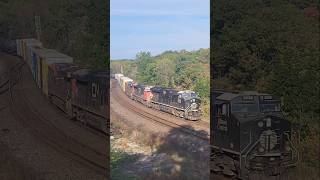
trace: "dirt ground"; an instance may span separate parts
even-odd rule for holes
[[[116,180],[118,179],[117,173],[128,174],[132,175],[137,179],[193,179],[202,180],[209,178],[209,142],[201,140],[193,136],[184,134],[177,128],[173,128],[162,126],[139,116],[121,106],[118,102],[113,99],[111,93],[111,122],[112,124],[111,151],[121,152],[125,154],[125,160],[117,166],[118,171],[116,172],[111,171],[111,177]]]

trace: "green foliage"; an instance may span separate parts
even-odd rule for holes
[[[109,67],[109,15],[109,9],[107,1],[99,0],[96,1],[92,0],[49,0],[45,1],[37,0],[30,0],[26,1],[22,0],[12,0],[8,1],[0,1],[0,10],[1,14],[0,19],[0,37],[3,37],[11,39],[30,38],[36,38],[34,19],[34,15],[39,15],[41,19],[41,25],[42,31],[41,40],[46,48],[52,48],[74,57],[76,63],[95,68],[104,68]]]
[[[309,16],[307,11],[313,6],[314,1],[303,2],[298,0],[290,2],[277,0],[274,1],[250,0],[245,1],[225,1],[214,5],[217,16],[213,16],[214,22],[212,32],[213,43],[212,52],[214,69],[212,73],[218,79],[225,79],[230,84],[217,83],[217,88],[230,87],[233,89],[266,91],[284,98],[285,110],[291,120],[314,119],[319,116],[319,64],[319,25],[318,18]]]
[[[210,95],[210,91],[207,90],[210,89],[210,79],[207,77],[203,77],[205,78],[199,78],[196,83],[194,89],[199,95],[199,96],[204,98],[209,99]]]
[[[142,52],[138,53],[135,59],[130,61],[126,60],[111,61],[111,73],[120,73],[122,68],[123,72],[122,73],[140,83],[152,85],[155,85],[173,88],[180,90],[184,90],[188,89],[193,90],[199,94],[202,100],[206,103],[207,109],[209,108],[210,86],[209,57],[209,49],[199,49],[201,50],[189,52],[184,50],[180,51],[167,51],[159,55],[153,56],[148,52]]]
[[[316,0],[294,0],[290,1],[286,0],[246,0],[244,1],[214,1],[211,16],[213,24],[211,31],[211,51],[213,68],[211,72],[214,77],[214,84],[215,88],[223,88],[239,90],[255,90],[267,92],[281,97],[283,101],[283,109],[286,116],[290,121],[300,124],[303,128],[302,130],[303,140],[306,143],[304,148],[309,148],[306,155],[312,157],[320,151],[313,136],[318,137],[320,133],[319,128],[307,128],[310,127],[319,127],[320,101],[320,86],[319,81],[320,77],[319,26],[319,6]],[[318,159],[313,158],[307,159],[312,164],[318,164]]]
[[[184,89],[201,90],[201,96],[209,99],[209,78],[209,49],[201,49],[201,50],[190,52],[183,50],[179,52],[175,51],[167,51],[162,54],[157,56],[153,56],[148,52],[142,52],[138,53],[134,61],[122,60],[112,61],[111,66],[111,71],[115,73],[120,73],[122,68],[124,74],[134,79],[138,82],[152,85],[156,85],[180,89]]]
[[[126,164],[132,162],[134,162],[135,158],[133,155],[130,155],[124,152],[119,152],[112,149],[111,150],[110,158],[111,162],[110,164],[111,168],[111,179],[114,180],[137,180],[139,179],[137,176],[126,173],[123,173],[123,170],[120,168],[122,167]]]

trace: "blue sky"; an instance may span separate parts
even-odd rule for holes
[[[202,48],[209,48],[210,38],[210,17],[210,11],[209,0],[111,0],[111,20],[110,24],[111,34],[110,33],[111,41],[111,59],[117,59],[134,58],[137,53],[141,51],[149,51],[152,55],[156,55],[168,50],[196,50]]]

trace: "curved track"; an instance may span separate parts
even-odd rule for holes
[[[32,104],[29,100],[24,93],[25,88],[26,84],[22,80],[22,74],[29,73],[28,68],[20,58],[19,63],[15,64],[9,71],[2,73],[1,79],[0,83],[3,91],[9,91],[11,95],[11,108],[12,113],[17,120],[32,134],[37,138],[44,142],[54,149],[64,154],[68,157],[95,171],[100,174],[106,176],[108,167],[107,160],[107,151],[101,150],[101,148],[97,150],[90,146],[80,141],[69,135],[66,131],[62,131],[63,127],[59,127],[55,125],[55,124],[48,120],[48,117],[44,117]],[[104,142],[107,142],[106,138]]]
[[[138,107],[139,102],[129,103],[123,98],[128,98],[129,100],[133,102],[134,101],[130,99],[126,96],[124,94],[118,87],[115,81],[113,79],[112,81],[112,86],[111,86],[113,89],[112,94],[115,99],[122,106],[133,112],[141,117],[148,119],[154,122],[163,126],[165,126],[173,128],[179,128],[182,132],[196,137],[202,140],[208,141],[209,139],[209,133],[205,132],[199,132],[192,128],[195,124],[201,124],[197,121],[187,121],[187,123],[181,123],[182,119],[180,118],[173,117],[173,114],[170,119],[169,117],[168,119],[161,116],[154,115],[153,113],[143,109],[143,108]],[[206,123],[203,123],[202,127],[205,126]],[[169,115],[165,114],[167,115],[165,116],[171,116]],[[156,110],[151,110],[154,111]]]

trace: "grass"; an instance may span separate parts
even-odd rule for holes
[[[111,170],[111,179],[114,180],[138,180],[140,179],[136,176],[132,174],[126,173],[124,173],[122,168],[123,166],[123,165],[134,162],[137,159],[132,155],[128,154],[124,152],[117,151],[113,149],[111,149],[111,155],[110,153],[111,163],[110,162]]]

